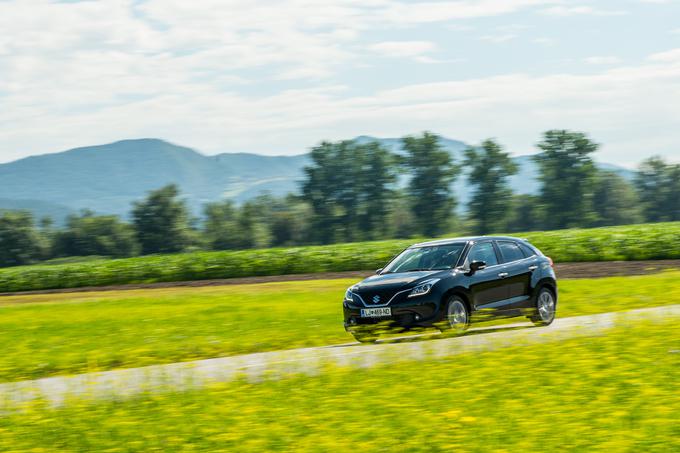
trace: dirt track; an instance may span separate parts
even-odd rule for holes
[[[337,272],[251,277],[226,279],[136,284],[44,290],[7,293],[0,293],[0,296],[27,294],[43,294],[77,292],[110,291],[178,287],[193,287],[216,286],[292,281],[351,278],[361,279],[371,275],[372,271],[351,271],[349,272]],[[557,263],[555,267],[558,278],[596,278],[614,276],[639,275],[651,274],[670,269],[680,269],[680,260],[662,260],[658,261],[625,261],[603,262],[569,263]]]
[[[595,278],[615,276],[642,275],[657,273],[669,269],[680,269],[680,260],[660,260],[656,261],[623,261],[601,262],[571,263],[557,263],[555,267],[558,278]]]

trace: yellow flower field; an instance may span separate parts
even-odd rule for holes
[[[680,338],[676,323],[663,323],[622,326],[600,336],[458,356],[449,359],[407,363],[371,369],[328,369],[317,376],[251,383],[242,381],[186,393],[148,395],[126,402],[91,403],[71,401],[62,409],[51,409],[37,402],[0,418],[0,451],[108,451],[113,452],[148,451],[236,451],[240,452],[287,451],[333,452],[337,451],[496,452],[597,451],[678,451],[680,447]]]
[[[0,381],[13,381],[59,375],[175,362],[256,352],[343,343],[354,340],[343,330],[341,300],[347,286],[356,282],[352,280],[307,281],[199,288],[177,288],[130,291],[0,297]],[[559,317],[615,311],[680,303],[680,271],[647,276],[560,281]]]

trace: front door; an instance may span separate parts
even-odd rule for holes
[[[492,241],[482,241],[474,244],[468,254],[467,260],[467,265],[474,261],[484,261],[487,268],[479,270],[469,277],[470,278],[469,287],[473,306],[475,311],[483,310],[494,309],[507,298],[507,289],[502,277],[505,270],[505,266],[501,265],[496,249]]]

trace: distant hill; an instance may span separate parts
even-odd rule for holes
[[[65,206],[38,200],[19,200],[0,198],[0,213],[7,210],[16,211],[28,211],[32,213],[36,222],[45,217],[48,217],[56,221],[56,225],[60,226],[68,215],[75,213],[76,211]]]
[[[38,216],[49,215],[59,222],[68,214],[86,208],[99,213],[128,214],[133,201],[140,199],[149,191],[170,183],[177,183],[194,213],[199,213],[203,203],[228,198],[241,202],[267,191],[277,196],[297,191],[303,175],[303,168],[309,161],[307,154],[292,156],[267,156],[245,153],[228,153],[212,156],[203,155],[190,148],[178,146],[159,139],[122,140],[104,145],[80,148],[58,153],[30,157],[0,165],[0,209],[28,209]],[[520,167],[520,173],[511,179],[512,188],[519,193],[536,193],[538,189],[536,166],[528,155],[514,158]],[[396,152],[402,152],[399,139],[391,138],[377,139],[366,135],[355,138],[359,143],[377,141]],[[444,138],[441,143],[458,161],[467,145],[462,142]],[[460,178],[453,186],[461,203],[468,201],[470,190],[465,178]],[[615,171],[629,178],[633,176],[631,171],[609,164],[602,164],[603,168]]]
[[[76,210],[88,208],[100,213],[128,214],[133,201],[141,198],[148,191],[170,183],[177,183],[194,211],[198,212],[202,204],[226,197],[241,201],[266,190],[279,194],[295,191],[307,158],[303,156],[274,157],[243,153],[206,156],[191,149],[155,139],[121,140],[112,144],[74,149],[59,153],[31,157],[0,165],[0,197],[16,204],[16,200],[38,200]],[[4,207],[0,200],[0,208]]]

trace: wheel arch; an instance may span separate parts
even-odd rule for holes
[[[558,296],[557,285],[556,281],[551,278],[544,278],[536,285],[534,293],[534,299],[537,297],[542,288],[546,288],[551,291],[552,294],[555,299],[555,305],[558,301]]]
[[[461,287],[457,286],[446,290],[442,296],[440,304],[440,317],[443,316],[446,308],[446,304],[451,296],[456,296],[460,297],[466,306],[470,315],[473,311],[470,295],[468,291]]]

